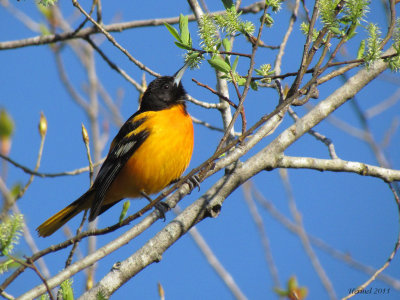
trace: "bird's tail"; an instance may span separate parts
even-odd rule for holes
[[[39,236],[46,237],[52,234],[60,228],[67,222],[76,215],[82,211],[89,208],[91,205],[92,199],[89,199],[94,195],[92,190],[90,190],[84,194],[79,198],[68,206],[63,209],[51,217],[42,224],[36,229],[39,235]]]

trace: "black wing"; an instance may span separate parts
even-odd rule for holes
[[[122,127],[113,141],[113,145],[97,176],[93,185],[95,192],[95,197],[90,211],[89,222],[95,219],[99,213],[103,204],[105,195],[111,185],[127,161],[146,139],[149,136],[150,132],[146,130],[141,131],[136,134],[128,134],[138,128],[146,119],[146,117],[134,122],[134,118],[139,114],[136,113],[128,119],[128,120]]]

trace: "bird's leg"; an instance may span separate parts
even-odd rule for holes
[[[189,186],[192,191],[195,187],[198,187],[198,191],[200,191],[200,179],[198,175],[196,174],[192,175],[194,176],[189,177],[187,181],[186,182]]]
[[[195,187],[198,187],[199,192],[200,190],[200,180],[198,175],[196,174],[191,177],[189,177],[185,183],[187,183],[189,186],[191,192]],[[178,179],[171,181],[170,184],[173,184],[179,181],[182,178],[178,178]]]
[[[154,206],[156,210],[157,210],[159,214],[159,218],[161,219],[162,218],[164,222],[166,219],[165,214],[170,208],[168,204],[164,202],[159,202],[154,205]],[[149,195],[143,191],[141,191],[141,195],[151,203],[153,201]]]

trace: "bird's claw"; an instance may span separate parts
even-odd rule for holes
[[[198,175],[196,174],[195,173],[192,177],[188,178],[186,182],[189,186],[191,192],[195,187],[198,187],[198,191],[200,191],[200,179]]]
[[[155,209],[158,213],[159,218],[162,219],[163,219],[164,223],[166,221],[166,217],[165,214],[169,209],[170,211],[170,207],[167,203],[163,202],[159,202],[154,205]]]

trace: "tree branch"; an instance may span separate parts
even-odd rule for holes
[[[100,33],[94,26],[89,28],[85,28],[77,32],[75,30],[57,34],[41,35],[25,39],[10,41],[0,42],[0,50],[14,49],[23,47],[40,45],[49,44],[61,41],[65,41],[73,39],[85,38],[94,34]],[[106,32],[121,32],[128,29],[153,26],[162,26],[166,23],[171,24],[175,24],[179,23],[179,17],[173,17],[169,18],[165,18],[124,22],[107,25],[102,26]],[[258,13],[263,7],[265,1],[260,1],[238,10],[244,13]],[[196,19],[194,15],[188,15],[188,21],[195,21]],[[214,15],[224,14],[225,10],[212,13]]]
[[[277,162],[276,167],[283,168],[294,168],[298,169],[302,168],[307,169],[312,169],[320,171],[347,172],[354,173],[365,176],[377,177],[387,182],[400,181],[400,170],[396,170],[384,168],[363,163],[350,161],[346,161],[341,159],[322,159],[307,157],[296,157],[282,156]]]

